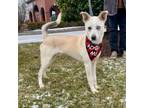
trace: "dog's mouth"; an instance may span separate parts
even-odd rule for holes
[[[101,43],[99,40],[99,38],[95,35],[91,36],[85,36],[88,38],[92,45],[97,45]]]
[[[94,45],[99,45],[101,43],[96,40],[91,40],[91,44]]]
[[[93,45],[97,45],[103,42],[101,41],[97,38],[96,40],[91,40],[93,39],[90,40]]]
[[[90,39],[87,37],[87,40],[89,40],[91,44],[95,46],[100,44],[102,42],[98,42],[97,38],[96,40]]]
[[[94,45],[98,44],[98,37],[97,36],[93,34],[90,39],[92,44]]]
[[[97,45],[97,44],[96,40],[91,40],[92,44],[93,45]]]

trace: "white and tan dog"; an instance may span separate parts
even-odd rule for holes
[[[84,12],[79,13],[82,15],[83,21],[85,25],[85,34],[82,36],[57,36],[59,35],[52,36],[48,36],[47,31],[47,29],[51,26],[55,26],[59,24],[61,20],[61,12],[58,16],[57,20],[52,22],[46,23],[46,24],[42,26],[42,34],[44,38],[42,43],[40,46],[41,62],[41,66],[38,75],[38,79],[40,88],[43,88],[44,86],[42,79],[43,75],[46,75],[46,70],[50,63],[53,56],[58,53],[64,53],[80,61],[83,61],[85,67],[88,83],[92,92],[94,93],[97,92],[97,88],[98,88],[97,84],[96,75],[96,62],[99,57],[101,53],[101,48],[100,46],[102,42],[103,37],[105,30],[105,20],[106,22],[108,12],[107,11],[103,11],[97,16],[90,16],[88,13]],[[90,52],[90,53],[87,52],[91,51]]]

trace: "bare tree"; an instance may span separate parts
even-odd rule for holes
[[[88,0],[89,7],[89,11],[90,15],[94,16],[93,15],[92,6],[91,4],[91,0]]]
[[[18,30],[20,30],[23,23],[24,23],[26,14],[26,5],[24,0],[23,0],[19,2],[18,5]]]

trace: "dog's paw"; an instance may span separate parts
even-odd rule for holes
[[[95,86],[95,89],[102,89],[98,86]]]
[[[44,84],[39,84],[40,89],[44,88]]]
[[[93,94],[100,92],[96,89],[93,89],[91,90]]]

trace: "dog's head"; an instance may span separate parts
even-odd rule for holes
[[[103,11],[97,16],[90,16],[88,13],[84,12],[79,13],[82,15],[83,21],[85,25],[86,35],[93,44],[97,44],[101,43],[104,35],[105,30],[106,31],[105,27],[105,23],[107,19],[108,11]]]

